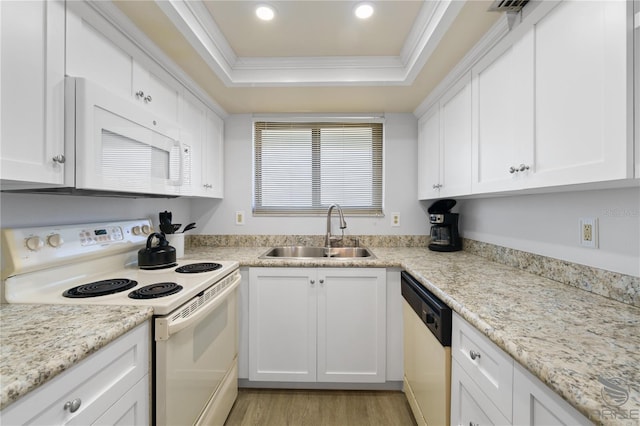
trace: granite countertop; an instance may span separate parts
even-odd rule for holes
[[[240,261],[241,266],[337,267],[397,267],[405,269],[458,313],[533,374],[596,424],[620,424],[639,425],[640,419],[640,308],[618,302],[545,278],[465,252],[439,253],[422,248],[370,248],[378,258],[372,260],[320,259],[258,259],[269,247],[194,247],[186,252],[193,259],[228,259]],[[628,400],[618,407],[607,404],[603,397],[603,386],[598,377],[622,379],[623,385],[628,387]]]
[[[152,308],[125,306],[0,304],[0,410],[25,394],[48,381],[151,317],[153,312]]]

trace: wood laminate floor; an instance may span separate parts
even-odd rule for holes
[[[281,390],[269,389],[239,389],[238,397],[227,419],[225,426],[253,425],[260,426],[366,426],[372,425],[389,426],[409,426],[416,425],[404,393],[396,391]]]

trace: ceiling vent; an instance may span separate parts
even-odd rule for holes
[[[529,0],[495,0],[491,5],[487,11],[506,12],[508,27],[511,30],[516,17],[523,7],[527,4]]]
[[[488,10],[491,11],[513,13],[517,13],[527,4],[529,0],[495,0],[491,5]]]

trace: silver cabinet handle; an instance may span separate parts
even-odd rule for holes
[[[434,184],[433,187],[433,189],[438,189],[442,188],[442,184]]]
[[[140,98],[144,98],[144,92],[141,90],[140,90],[135,93],[136,97]]]
[[[67,401],[64,405],[64,410],[68,410],[72,413],[76,412],[80,407],[82,402],[80,398],[77,398],[71,401]]]
[[[512,165],[509,169],[509,173],[512,174],[518,171],[519,170],[514,167]]]
[[[469,426],[479,426],[479,423],[474,423],[470,421],[469,424]]]
[[[528,165],[520,164],[519,168],[519,172],[520,170],[521,172],[527,170],[531,169],[530,168]]]
[[[324,284],[324,279],[320,279],[319,282],[320,284]]]
[[[52,159],[54,162],[62,164],[65,163],[66,159],[64,155],[63,154],[59,154],[52,158]]]
[[[481,354],[478,352],[474,350],[470,350],[469,354],[472,360],[475,360],[481,358]]]
[[[311,285],[314,285],[315,284],[315,280],[310,280]]]
[[[150,103],[152,101],[152,97],[149,95],[145,97],[144,96],[144,100],[146,103]]]

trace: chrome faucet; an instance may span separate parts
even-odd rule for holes
[[[331,247],[331,241],[341,241],[344,235],[344,230],[347,226],[346,222],[345,222],[342,210],[339,205],[334,203],[334,204],[330,205],[327,212],[327,228],[325,238],[325,248],[330,249]],[[340,228],[342,231],[342,237],[338,238],[331,235],[331,215],[334,208],[337,208],[339,216],[340,222]]]

